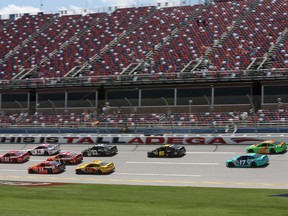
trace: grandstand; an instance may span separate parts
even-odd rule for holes
[[[1,127],[6,128],[28,127],[41,128],[49,127],[64,128],[105,128],[119,128],[127,126],[136,132],[143,128],[168,128],[169,132],[183,128],[189,132],[196,128],[208,128],[214,131],[235,132],[242,128],[274,128],[277,132],[285,130],[288,118],[287,105],[288,47],[288,2],[284,0],[243,0],[239,1],[219,1],[210,3],[191,5],[184,0],[178,5],[166,2],[147,6],[111,7],[106,11],[87,9],[75,12],[62,11],[58,13],[16,14],[1,16],[0,25],[0,93]]]

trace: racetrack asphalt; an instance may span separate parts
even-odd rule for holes
[[[154,149],[157,145],[118,145],[118,154],[111,157],[85,157],[83,163],[89,162],[95,160],[101,160],[115,163],[116,171],[108,175],[76,175],[75,172],[76,165],[66,166],[66,171],[60,174],[53,174],[48,175],[44,174],[28,174],[27,169],[30,165],[39,163],[46,160],[47,156],[32,156],[28,162],[21,164],[0,164],[0,181],[20,181],[43,182],[81,183],[102,184],[148,185],[167,186],[220,187],[231,188],[259,188],[282,189],[288,189],[288,164],[287,153],[274,155],[269,155],[270,162],[268,166],[260,168],[227,168],[225,165],[226,159],[239,155],[245,154],[246,145],[186,145],[187,154],[183,157],[179,158],[147,158],[147,151]],[[12,144],[0,144],[0,154],[3,154],[9,150],[26,150],[36,145]],[[62,144],[61,150],[79,153],[90,145],[74,145]]]

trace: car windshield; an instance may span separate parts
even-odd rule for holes
[[[56,146],[51,144],[46,147],[50,148],[54,148]]]
[[[109,163],[105,162],[101,162],[100,165],[103,166],[107,165]]]
[[[180,148],[179,147],[178,145],[173,144],[169,147],[176,149]]]
[[[59,162],[55,161],[51,161],[50,164],[55,166],[59,165]]]
[[[23,152],[18,151],[16,152],[11,153],[14,154],[17,156],[19,156],[23,154]]]
[[[259,154],[256,154],[252,157],[257,158],[259,158],[263,156]]]

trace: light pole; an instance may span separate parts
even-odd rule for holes
[[[257,136],[258,138],[258,128],[256,120],[255,107],[252,99],[250,95],[246,94],[246,95],[248,98],[250,102],[252,109],[251,110],[253,117],[254,124],[255,130]]]
[[[192,105],[193,101],[191,99],[187,102],[189,102],[189,131],[191,134],[191,113]]]
[[[162,101],[163,100],[167,107],[167,116],[169,119],[171,129],[171,133],[173,133],[173,126],[171,116],[171,110],[167,100],[165,99],[167,98],[161,97]]]
[[[40,10],[42,13],[43,9],[43,0],[40,0]]]
[[[19,106],[21,112],[20,116],[21,114],[21,119],[24,120],[25,126],[26,124],[26,118],[23,111],[23,107],[19,101],[15,100],[14,102]]]
[[[23,113],[23,107],[19,101],[15,100],[14,102],[19,106],[21,113]]]
[[[105,118],[106,120],[107,118],[106,114],[107,116],[109,114],[110,106],[109,102],[107,101],[106,100],[105,105],[102,109],[103,112],[105,116]],[[108,133],[108,124],[107,119],[106,122],[106,130]]]
[[[57,118],[57,123],[58,133],[60,133],[60,131],[59,126],[60,128],[59,121],[59,117],[58,119],[57,114],[56,108],[54,102],[48,99],[48,101],[51,105],[53,109],[53,112],[55,116],[55,118]]]
[[[279,132],[280,120],[281,120],[280,115],[280,109],[282,105],[282,99],[281,98],[277,98],[277,107],[278,115],[277,128],[277,132]]]
[[[135,118],[134,117],[136,110],[135,108],[137,107],[133,108],[131,101],[127,98],[125,97],[124,99],[126,100],[130,107],[132,114],[132,121],[134,128],[134,132],[137,133],[137,131],[136,122],[134,122]]]
[[[213,134],[215,131],[215,127],[214,129],[215,125],[213,116],[213,112],[214,108],[209,99],[205,94],[204,97],[206,100],[209,106],[210,116],[210,121],[212,122],[210,122],[212,130],[213,130]]]

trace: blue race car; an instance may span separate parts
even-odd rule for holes
[[[262,155],[254,153],[249,153],[251,154],[240,155],[242,156],[237,156],[231,159],[226,160],[226,167],[231,167],[229,168],[236,167],[259,167],[268,165],[269,161],[269,159],[267,155]]]

